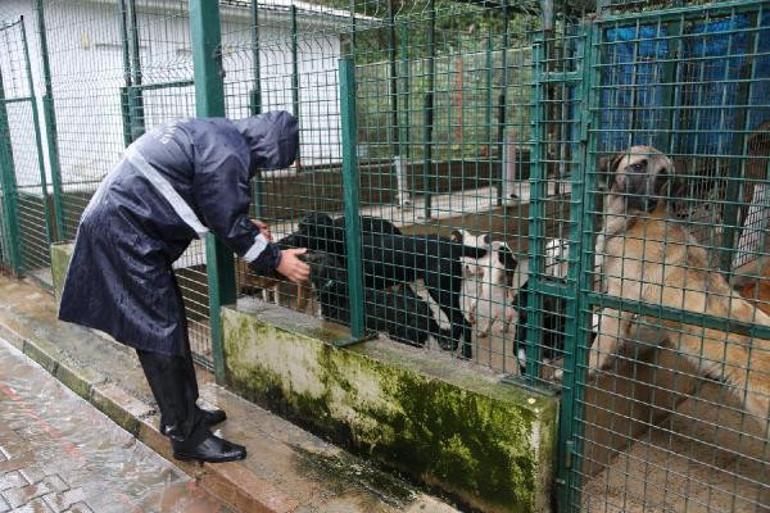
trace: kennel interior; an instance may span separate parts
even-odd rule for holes
[[[260,212],[278,239],[300,228],[300,220],[310,212],[324,212],[337,219],[350,211],[390,221],[402,233],[449,237],[458,229],[506,242],[518,259],[518,269],[498,287],[484,282],[496,274],[490,261],[465,262],[460,310],[473,320],[470,351],[445,351],[433,336],[424,346],[451,365],[472,365],[513,382],[558,391],[562,398],[558,500],[564,510],[609,511],[765,511],[769,502],[766,474],[768,458],[767,426],[737,400],[740,390],[701,375],[709,357],[694,365],[672,332],[659,349],[637,344],[608,368],[588,375],[588,355],[600,312],[610,307],[643,316],[642,326],[677,320],[688,326],[732,331],[736,320],[689,310],[687,304],[665,309],[657,302],[628,303],[594,288],[602,269],[594,269],[606,190],[597,171],[601,159],[635,144],[653,145],[673,158],[677,188],[669,189],[669,216],[707,250],[708,270],[759,302],[765,260],[768,96],[767,9],[766,2],[608,2],[595,12],[572,10],[551,3],[427,2],[411,3],[354,2],[347,13],[329,10],[330,21],[284,35],[271,35],[262,17],[232,60],[259,64],[259,77],[227,85],[245,113],[284,107],[300,117],[303,146],[299,160],[290,171],[262,173],[255,190]],[[373,293],[367,265],[399,255],[399,250],[381,250],[363,221],[350,232],[363,255],[359,268],[336,260],[347,281],[324,298],[346,310],[341,322],[353,325],[356,308],[363,319],[354,338],[373,334],[397,340],[388,323],[393,310],[404,309],[399,322],[412,323],[407,311],[423,307],[402,284],[386,291],[391,295]],[[314,291],[253,279],[244,274],[245,293],[266,290],[262,298],[323,316]],[[419,279],[410,285],[444,329],[452,326]],[[340,56],[353,61],[354,95],[340,81]],[[291,27],[304,25],[301,5],[288,10]],[[742,368],[767,379],[751,359]],[[346,128],[356,134],[352,149],[343,136]],[[763,327],[742,326],[761,339]],[[751,354],[764,354],[768,350],[758,341]],[[345,161],[358,172],[346,176]],[[710,359],[722,366],[727,354]],[[360,285],[352,283],[364,267]]]
[[[326,272],[324,281],[300,287],[251,274],[243,263],[235,263],[240,301],[274,301],[313,316],[327,316],[351,327],[351,342],[378,336],[382,343],[415,342],[447,365],[465,366],[561,397],[559,452],[556,480],[558,511],[762,512],[770,507],[768,417],[746,409],[744,398],[767,403],[767,391],[746,391],[702,370],[707,366],[747,374],[757,383],[769,383],[767,330],[760,315],[746,323],[730,317],[731,305],[770,308],[767,262],[770,157],[770,3],[756,0],[659,2],[653,0],[586,2],[518,1],[362,1],[226,0],[219,2],[225,115],[232,119],[283,108],[299,117],[301,146],[298,160],[288,169],[260,172],[253,182],[254,216],[268,223],[276,241],[304,227],[321,227],[320,213],[354,222],[327,232],[317,247],[333,256],[314,262],[314,272]],[[0,129],[0,161],[0,263],[20,273],[46,270],[46,243],[73,238],[81,212],[101,180],[135,137],[169,119],[197,115],[189,3],[175,0],[5,0],[0,8]],[[596,285],[609,278],[654,287],[646,275],[607,277],[597,263],[605,250],[595,245],[607,196],[599,161],[634,144],[652,145],[671,157],[676,171],[665,198],[670,226],[681,226],[692,236],[691,251],[705,251],[706,262],[698,272],[728,284],[731,294],[711,293],[711,302],[728,306],[718,315],[691,305],[619,298]],[[212,365],[219,302],[232,295],[221,286],[229,264],[213,263],[205,241],[196,241],[175,267],[187,303],[193,348],[199,360]],[[662,341],[632,340],[608,367],[593,372],[588,365],[595,333],[617,339],[596,322],[618,313],[631,315],[637,327],[666,332]],[[499,241],[488,258],[461,258],[448,249],[459,277],[425,275],[436,262],[429,244],[408,250],[385,239],[395,231],[432,240],[461,236],[469,248]],[[409,275],[384,283],[369,271],[393,259],[408,262]],[[456,326],[461,312],[471,337],[447,351],[445,331]],[[680,344],[682,336],[696,332],[703,346],[724,348],[718,355]],[[737,349],[752,352],[742,363],[724,363]],[[497,257],[509,250],[518,260],[515,270]]]

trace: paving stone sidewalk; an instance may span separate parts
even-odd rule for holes
[[[0,513],[172,513],[227,513],[231,511],[194,483],[187,475],[115,424],[90,404],[65,387],[47,372],[0,338]]]

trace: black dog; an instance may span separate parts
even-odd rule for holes
[[[334,219],[327,214],[319,212],[309,212],[299,222],[297,231],[279,240],[277,244],[283,249],[291,247],[307,247],[312,250],[325,252],[335,255],[345,255],[345,217]],[[401,231],[392,222],[372,216],[359,216],[360,222],[360,227],[362,234],[379,234],[402,235]],[[318,247],[309,248],[309,240],[310,234],[324,235],[321,237],[315,237],[314,241]]]
[[[550,360],[564,348],[566,321],[566,301],[562,298],[549,295],[544,295],[542,303],[542,322],[540,346],[542,347],[542,357]],[[529,280],[519,288],[512,304],[519,317],[516,324],[515,339],[515,352],[523,371],[526,361],[527,337],[529,327],[527,316],[527,311],[529,291]],[[563,280],[543,277],[542,279],[563,283]]]
[[[408,236],[397,233],[390,229],[391,223],[377,218],[362,218],[362,251],[365,286],[371,289],[382,290],[397,284],[411,282],[422,278],[429,293],[451,322],[453,342],[449,349],[456,349],[459,339],[463,341],[463,356],[471,358],[471,327],[462,312],[460,303],[463,275],[460,257],[480,258],[486,255],[487,249],[467,246],[442,237],[420,235]],[[280,241],[279,244],[307,248],[311,250],[328,252],[339,258],[344,267],[346,255],[344,219],[333,220],[328,215],[320,213],[310,213],[300,222],[298,230]],[[369,231],[363,229],[363,224],[368,224]]]
[[[540,344],[543,349],[542,353],[543,359],[553,360],[555,356],[563,352],[565,343],[567,314],[566,313],[566,300],[562,298],[545,294],[543,298],[542,309],[542,336]],[[523,372],[526,362],[527,334],[528,327],[527,308],[529,289],[529,280],[519,288],[513,302],[513,308],[517,311],[519,318],[516,327],[514,348]],[[565,283],[564,279],[543,276],[542,280],[554,283]],[[593,330],[588,343],[589,348],[597,333]]]
[[[365,303],[364,320],[366,329],[387,333],[393,340],[417,346],[424,346],[429,336],[434,335],[440,344],[452,344],[449,334],[440,328],[427,303],[415,293],[410,285],[402,285],[399,290],[389,291],[377,290],[369,288],[364,289]],[[304,258],[311,266],[311,280],[325,319],[346,325],[350,325],[350,309],[347,273],[339,259],[330,254],[321,252],[312,252]]]

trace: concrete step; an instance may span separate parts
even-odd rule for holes
[[[198,368],[202,405],[222,407],[230,418],[219,427],[222,435],[247,447],[249,456],[245,461],[222,464],[183,463],[172,459],[168,440],[157,431],[158,420],[151,394],[133,351],[91,331],[57,321],[54,298],[31,283],[0,277],[0,334],[35,360],[74,391],[88,400],[124,428],[195,478],[202,487],[240,512],[282,512],[387,513],[399,511],[448,513],[458,511],[447,502],[427,494],[406,482],[389,474],[216,385],[208,372]]]

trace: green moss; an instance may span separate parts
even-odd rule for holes
[[[70,243],[58,243],[51,245],[50,250],[52,277],[55,296],[57,299],[60,297],[68,269],[74,245]]]
[[[265,323],[250,315],[225,309],[225,349],[231,386],[244,395],[359,452],[441,488],[474,506],[491,511],[519,512],[538,511],[546,501],[554,433],[556,401],[548,398],[533,398],[532,394],[491,389],[508,386],[477,381],[473,387],[464,386],[467,376],[460,380],[463,385],[414,371],[397,360],[368,356],[360,346],[353,350],[338,349],[308,335]],[[480,393],[485,386],[490,393]]]

